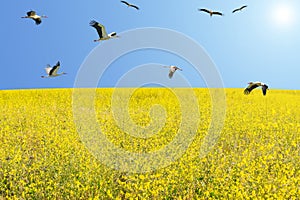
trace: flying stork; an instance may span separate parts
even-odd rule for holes
[[[212,15],[218,15],[223,16],[223,13],[215,11],[209,10],[202,8],[203,9],[198,9],[198,11],[202,11],[210,14],[210,17],[212,17]]]
[[[170,66],[164,66],[165,68],[169,68],[169,77],[170,79],[174,76],[173,75],[176,71],[177,70],[183,71],[182,70],[182,69],[178,67],[172,65]]]
[[[233,10],[232,13],[234,13],[238,11],[240,11],[248,6],[246,5],[244,5],[239,8]]]
[[[245,88],[244,93],[246,95],[250,94],[251,91],[256,88],[260,86],[262,87],[262,91],[263,95],[267,95],[266,94],[268,87],[269,86],[264,83],[260,82],[256,81],[258,82],[251,82],[247,83],[249,84],[247,88]]]
[[[41,16],[37,15],[35,11],[31,10],[32,11],[27,12],[27,16],[20,17],[23,18],[29,18],[34,20],[36,24],[37,25],[41,24],[42,20],[41,18],[48,18],[47,16],[43,15]]]
[[[63,72],[59,74],[57,74],[58,69],[59,71],[60,66],[60,62],[58,61],[56,65],[52,67],[48,64],[46,68],[45,69],[45,70],[48,75],[49,76],[40,76],[43,78],[55,77],[58,76],[66,74],[66,73]]]
[[[93,41],[95,42],[103,40],[106,40],[119,37],[116,32],[113,32],[109,34],[106,33],[105,27],[101,24],[94,20],[93,20],[90,22],[90,26],[94,27],[96,29],[99,36],[99,39]]]
[[[136,9],[137,10],[139,10],[139,7],[135,5],[129,3],[125,1],[120,1],[125,4],[129,7],[132,7]]]

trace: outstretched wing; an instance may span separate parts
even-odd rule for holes
[[[49,75],[56,75],[58,70],[60,67],[60,62],[58,61],[56,65],[50,70]]]
[[[120,1],[123,3],[127,5],[127,6],[131,6],[130,5],[129,3],[125,1]]]
[[[98,34],[100,38],[107,37],[107,34],[105,28],[102,24],[99,23],[94,20],[93,19],[90,23],[90,26],[94,27],[97,31]]]
[[[132,5],[130,6],[136,9],[139,10],[139,7],[135,5]]]
[[[240,8],[236,8],[238,9],[235,9],[231,12],[234,13],[240,10]]]
[[[254,89],[258,87],[258,84],[250,84],[246,89],[245,87],[244,94],[246,95],[250,94],[250,92]]]
[[[248,6],[246,5],[245,5],[241,7],[233,10],[232,13],[234,13],[238,11],[240,11]]]
[[[206,9],[197,9],[200,11],[207,12],[205,13],[210,13],[210,11]]]
[[[247,5],[245,5],[241,7],[240,10],[241,10],[247,7]]]
[[[212,14],[217,15],[223,16],[223,13],[219,12],[212,12]]]

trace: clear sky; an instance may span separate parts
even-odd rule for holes
[[[196,41],[207,53],[215,64],[222,78],[225,87],[232,88],[244,88],[249,81],[261,81],[267,83],[270,88],[291,89],[300,89],[300,16],[297,12],[300,7],[300,0],[228,0],[224,1],[212,0],[190,0],[186,1],[166,0],[127,0],[133,4],[139,6],[140,10],[128,8],[118,0],[60,1],[56,0],[48,1],[29,0],[25,1],[9,1],[5,0],[0,3],[2,10],[0,15],[1,27],[1,58],[0,89],[37,88],[69,88],[73,87],[76,76],[80,67],[86,58],[94,48],[101,48],[102,43],[112,43],[117,41],[108,40],[101,43],[96,43],[92,41],[98,38],[96,31],[89,24],[90,20],[95,20],[105,25],[107,32],[116,31],[121,37],[114,40],[122,40],[122,33],[136,28],[153,27],[170,29],[179,32]],[[113,86],[116,78],[114,74],[126,73],[126,70],[150,63],[158,63],[164,65],[176,65],[184,70],[177,72],[171,81],[176,82],[179,73],[191,82],[193,87],[205,87],[203,81],[194,76],[190,64],[180,58],[161,51],[147,49],[123,56],[113,64],[112,71],[103,85]],[[44,67],[48,64],[53,65],[58,61],[62,62],[60,71],[68,72],[67,75],[49,79],[44,79],[39,76],[45,75]],[[49,16],[40,25],[36,26],[33,20],[20,18],[32,9],[41,15]],[[226,15],[209,17],[207,13],[199,12],[197,8],[206,8],[222,12]],[[232,10],[243,5],[249,5],[243,11],[232,14]],[[166,73],[167,78],[168,69],[159,69],[159,72]],[[150,36],[145,36],[145,40]]]

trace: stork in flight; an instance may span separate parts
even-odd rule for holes
[[[251,91],[256,88],[260,86],[262,87],[262,91],[263,95],[267,95],[266,94],[268,87],[269,86],[264,83],[260,82],[256,81],[258,82],[251,82],[247,83],[249,84],[247,88],[245,88],[244,93],[246,95],[250,94]]]
[[[246,5],[244,5],[239,8],[233,10],[232,13],[234,13],[238,11],[240,11],[248,6]]]
[[[27,12],[27,16],[23,16],[22,18],[29,18],[34,20],[36,24],[37,25],[41,24],[42,20],[42,18],[48,18],[48,17],[44,15],[38,16],[40,15],[37,15],[35,11],[31,10],[32,11]]]
[[[136,9],[137,10],[139,10],[139,7],[135,5],[129,3],[125,1],[120,1],[125,4],[129,7],[132,7]]]
[[[101,24],[94,20],[93,20],[90,22],[90,26],[94,27],[96,29],[99,36],[99,39],[93,41],[95,42],[103,40],[106,40],[119,37],[116,32],[113,32],[109,34],[106,33],[105,27]]]
[[[214,15],[218,15],[223,16],[223,13],[219,12],[206,9],[202,8],[203,9],[198,9],[198,11],[202,11],[210,14],[210,18],[211,17]]]
[[[176,71],[177,70],[183,71],[182,70],[182,69],[178,67],[172,65],[170,66],[164,66],[165,68],[169,68],[169,78],[171,79]]]
[[[40,76],[43,78],[55,77],[58,76],[66,74],[66,73],[63,72],[59,74],[57,74],[58,69],[59,71],[60,66],[60,62],[58,61],[56,65],[52,67],[48,64],[46,68],[45,67],[46,73],[49,75],[47,76]]]

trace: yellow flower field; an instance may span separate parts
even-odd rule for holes
[[[262,96],[261,91],[255,89],[250,95],[245,96],[242,89],[226,89],[226,115],[223,129],[217,142],[206,156],[199,157],[201,145],[211,123],[211,97],[208,89],[193,89],[197,99],[199,113],[193,113],[193,108],[184,120],[181,115],[181,105],[177,97],[171,90],[165,89],[144,88],[135,90],[130,99],[127,107],[120,106],[122,99],[115,99],[115,104],[110,100],[115,89],[97,89],[95,104],[96,118],[99,127],[113,145],[128,152],[140,154],[158,151],[174,140],[182,122],[193,119],[199,115],[199,125],[196,129],[195,136],[182,156],[175,160],[170,159],[170,165],[143,173],[134,173],[115,169],[98,160],[86,145],[79,133],[81,126],[77,126],[73,116],[73,89],[18,90],[0,91],[0,199],[300,199],[300,91],[286,90],[269,90],[267,96]],[[128,119],[118,116],[125,110],[135,126],[131,126]],[[138,165],[142,163],[126,162],[123,166]],[[180,89],[181,95],[187,93],[188,89]],[[185,141],[179,141],[178,148],[183,147]],[[83,118],[88,112],[81,108]],[[118,89],[126,94],[130,89]],[[161,127],[151,126],[156,121]],[[131,135],[131,131],[138,133],[140,135]],[[159,109],[150,109],[159,104]],[[157,158],[158,163],[165,158]],[[140,137],[144,134],[148,134],[146,138]],[[189,106],[189,99],[184,103]],[[155,132],[148,129],[149,125]]]

